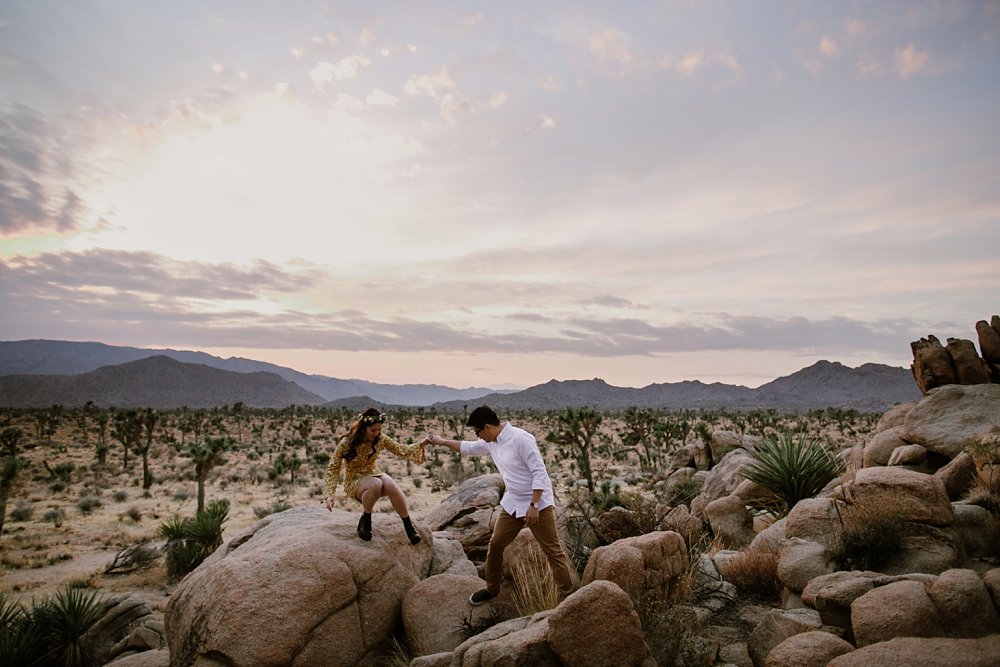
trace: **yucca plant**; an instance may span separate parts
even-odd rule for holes
[[[0,594],[0,664],[25,666],[87,667],[99,664],[92,648],[85,640],[86,633],[100,617],[103,610],[102,600],[96,591],[68,588],[38,602],[33,602],[31,609],[25,609],[19,602],[7,600]]]
[[[175,516],[160,524],[160,534],[168,541],[164,548],[166,559],[167,575],[173,578],[181,577],[190,572],[203,562],[222,542],[223,525],[227,519],[230,506],[229,500],[215,500],[193,518],[183,518]]]
[[[90,646],[84,640],[86,633],[100,617],[103,610],[100,598],[97,591],[69,588],[54,594],[51,600],[40,608],[43,612],[51,648],[48,657],[57,665],[68,667],[83,667],[97,663]]]
[[[783,433],[777,436],[767,434],[761,444],[748,447],[752,461],[740,471],[742,476],[767,488],[777,496],[779,503],[773,510],[775,514],[784,515],[800,500],[813,497],[839,474],[839,463],[820,442],[803,434],[795,439],[791,433]]]

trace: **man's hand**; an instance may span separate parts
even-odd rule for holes
[[[537,524],[539,519],[539,510],[536,508],[529,505],[529,507],[525,515],[525,525],[531,526]]]
[[[438,434],[430,434],[425,438],[424,442],[430,444],[437,445],[439,446],[444,444],[444,438]]]

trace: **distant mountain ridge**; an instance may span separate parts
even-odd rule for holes
[[[91,400],[100,405],[119,405],[112,401],[145,401],[144,406],[157,407],[225,405],[239,401],[249,406],[281,407],[292,404],[358,407],[431,406],[447,412],[486,403],[498,409],[559,410],[568,407],[593,407],[599,409],[651,408],[682,409],[713,408],[803,410],[831,407],[878,412],[897,404],[922,397],[909,369],[869,363],[853,369],[836,362],[822,361],[754,389],[742,386],[694,381],[654,384],[641,388],[615,387],[600,379],[552,381],[517,392],[492,392],[474,389],[457,390],[437,385],[383,385],[357,380],[343,380],[307,374],[263,362],[239,358],[221,359],[204,353],[171,351],[173,355],[158,355],[148,366],[136,363],[151,358],[147,356],[85,372],[78,371],[110,357],[127,357],[153,351],[109,346],[97,343],[69,343],[58,341],[23,341],[16,343],[0,342],[0,405],[76,405]],[[73,368],[78,374],[51,374],[55,368]],[[19,375],[9,374],[11,368],[23,369]],[[206,374],[209,369],[223,375]]]
[[[616,387],[600,379],[560,381],[555,380],[507,395],[488,395],[477,401],[501,409],[519,409],[556,410],[571,407],[590,407],[607,410],[621,410],[629,407],[683,409],[734,408],[738,409],[771,408],[782,410],[805,410],[832,407],[871,412],[883,411],[896,404],[919,399],[921,395],[909,369],[879,364],[866,364],[853,369],[836,362],[822,360],[806,368],[753,389],[742,386],[718,383],[706,384],[696,380],[673,383],[652,384],[640,389]],[[437,405],[442,410],[461,410],[460,402],[453,401]]]
[[[36,339],[19,341],[0,341],[0,375],[78,375],[106,366],[117,365],[158,355],[166,356],[185,363],[200,364],[214,368],[242,373],[261,372],[273,373],[328,401],[366,395],[381,403],[416,406],[451,400],[469,400],[496,392],[492,389],[474,387],[459,389],[431,384],[386,385],[362,380],[347,380],[320,375],[311,375],[273,364],[239,357],[222,358],[200,352],[113,346],[95,342],[78,342]]]
[[[192,408],[211,408],[241,402],[249,407],[286,407],[292,405],[317,405],[325,402],[322,398],[273,373],[261,372],[243,373],[218,369],[204,365],[181,362],[162,354],[116,365],[105,366],[93,371],[76,375],[0,375],[0,405],[15,407],[47,407],[52,405],[79,406],[91,401],[99,407],[137,408],[146,407],[173,409],[186,406]]]

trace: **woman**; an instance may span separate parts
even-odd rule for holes
[[[367,408],[338,444],[326,471],[326,508],[332,511],[342,466],[346,468],[344,487],[347,494],[362,503],[363,512],[356,531],[362,540],[369,541],[372,536],[371,512],[377,500],[384,496],[388,496],[393,507],[401,518],[410,543],[415,545],[422,540],[409,518],[407,502],[401,490],[392,478],[380,470],[377,463],[380,452],[385,449],[400,457],[422,465],[424,458],[424,442],[412,445],[401,445],[388,436],[381,433],[386,417],[375,408]]]

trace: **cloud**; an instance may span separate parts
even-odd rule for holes
[[[413,96],[426,96],[438,102],[441,113],[448,123],[456,123],[456,113],[473,114],[488,110],[495,110],[505,105],[507,101],[507,94],[501,91],[492,93],[486,97],[475,99],[469,98],[462,94],[453,80],[447,67],[443,67],[437,74],[428,74],[413,78],[407,81],[404,87],[405,92]]]
[[[477,13],[463,18],[459,21],[460,29],[464,32],[468,32],[477,26],[483,23],[485,19],[485,15],[482,11]]]
[[[629,37],[621,31],[610,29],[604,29],[588,36],[586,44],[589,51],[601,64],[616,67],[619,75],[623,75],[639,61],[631,50]]]
[[[45,298],[52,296],[45,291],[57,285],[62,296],[74,294],[83,301],[96,291],[111,294],[126,292],[148,296],[230,301],[258,299],[265,292],[296,292],[309,287],[315,280],[314,276],[291,273],[270,262],[257,260],[243,264],[191,262],[179,261],[154,252],[113,250],[97,248],[80,252],[44,253],[30,257],[19,255],[0,259],[0,266],[7,277],[18,284],[18,290]]]
[[[739,61],[733,54],[726,52],[715,52],[707,53],[703,51],[695,50],[684,54],[680,56],[666,55],[657,59],[656,64],[659,68],[674,71],[682,75],[693,78],[700,70],[709,65],[718,65],[734,73],[738,73],[742,70]]]
[[[836,40],[828,35],[821,38],[819,46],[819,50],[822,55],[827,58],[833,58],[839,54],[839,46]]]
[[[556,121],[552,117],[545,114],[538,114],[539,124],[542,129],[554,129],[556,126]]]
[[[216,75],[224,73],[226,69],[224,64],[216,62],[211,65],[211,69]]]
[[[409,95],[418,96],[424,95],[436,100],[440,100],[446,93],[445,91],[449,91],[457,87],[450,75],[447,67],[442,67],[440,71],[436,74],[428,74],[413,78],[407,81],[404,85],[404,89]]]
[[[366,98],[365,103],[370,106],[397,106],[400,102],[399,98],[395,96],[378,89],[374,89]]]
[[[16,105],[0,105],[0,236],[47,231],[62,233],[74,232],[83,226],[87,212],[86,204],[75,192],[74,184],[82,168],[76,154],[84,147],[73,129],[61,119],[50,118],[27,106]]]
[[[366,47],[374,43],[375,39],[375,35],[368,29],[364,29],[360,34],[358,38],[358,43],[362,46]]]
[[[910,44],[906,48],[896,49],[894,53],[895,65],[895,70],[902,79],[906,80],[923,71],[927,66],[929,59],[929,52],[918,50],[914,45]]]
[[[317,90],[323,90],[324,86],[332,81],[337,80],[353,79],[357,77],[360,69],[371,65],[371,60],[363,55],[353,55],[334,63],[321,61],[310,71],[309,76]]]

